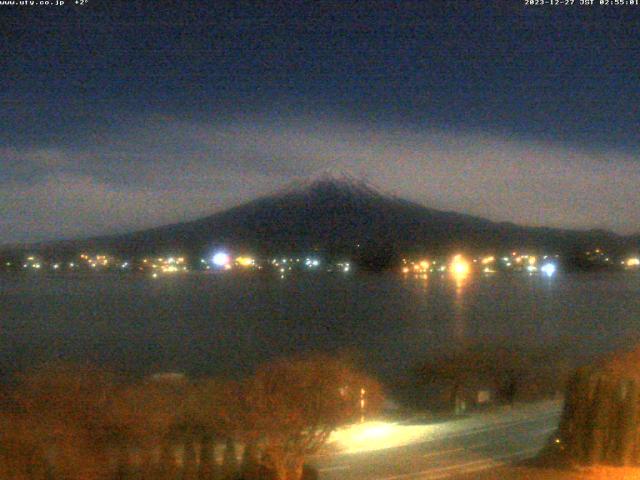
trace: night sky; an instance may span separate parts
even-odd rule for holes
[[[607,228],[622,233],[640,232],[640,7],[564,6],[524,7],[524,0],[457,2],[424,1],[248,2],[120,2],[92,0],[82,8],[69,1],[67,7],[0,6],[0,243],[76,237],[124,231],[196,218],[260,196],[319,172],[343,172],[366,179],[379,189],[429,206],[525,224],[578,228]]]

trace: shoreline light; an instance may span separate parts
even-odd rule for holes
[[[243,267],[250,267],[255,266],[255,259],[251,257],[240,256],[235,259],[237,264]]]
[[[212,260],[215,265],[219,267],[224,267],[228,265],[230,263],[231,259],[229,255],[225,252],[218,252],[213,256]]]
[[[553,276],[556,272],[557,268],[554,263],[545,263],[540,269],[545,275],[549,277]]]
[[[461,255],[457,253],[452,259],[449,266],[449,270],[453,279],[455,280],[457,286],[460,287],[466,280],[470,273],[471,269],[470,262]]]
[[[450,265],[450,269],[454,275],[459,276],[465,276],[469,273],[470,269],[469,262],[462,257],[463,256],[459,254],[454,256],[452,261]]]

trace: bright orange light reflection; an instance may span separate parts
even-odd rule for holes
[[[451,262],[450,261],[449,269],[453,277],[458,283],[464,281],[468,276],[470,272],[470,263],[461,255],[459,254],[454,256]]]

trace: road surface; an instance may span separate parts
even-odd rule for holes
[[[318,456],[312,463],[320,472],[320,480],[424,480],[453,479],[535,456],[555,432],[561,411],[561,401],[546,401],[485,413],[475,414],[464,418],[435,423],[400,422],[396,423],[371,422],[336,432],[329,444],[337,453]]]

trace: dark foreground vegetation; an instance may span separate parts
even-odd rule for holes
[[[640,373],[638,367],[640,363],[640,347],[631,350],[609,354],[600,360],[574,370],[567,382],[564,407],[557,434],[551,437],[548,445],[537,458],[523,462],[518,465],[505,466],[484,474],[469,475],[469,479],[480,480],[502,478],[536,480],[628,480],[640,478]]]
[[[455,349],[436,352],[427,360],[417,365],[413,376],[405,386],[399,386],[398,390],[403,392],[403,403],[422,409],[450,411],[461,413],[469,409],[500,404],[510,405],[516,402],[536,401],[561,396],[576,360],[568,357],[564,346],[544,347],[524,347],[515,345],[492,343],[474,343]]]
[[[616,354],[590,366],[580,368],[574,373],[569,381],[564,409],[560,427],[560,440],[567,455],[578,463],[587,465],[604,464],[619,466],[640,466],[640,346],[634,350]]]
[[[179,375],[162,375],[135,381],[127,381],[109,372],[95,368],[65,364],[50,365],[20,375],[3,393],[0,417],[0,479],[5,480],[146,480],[210,480],[251,479],[298,480],[304,476],[314,479],[314,473],[304,467],[305,458],[318,450],[336,427],[355,420],[380,405],[380,389],[377,383],[355,369],[349,361],[326,356],[314,356],[301,359],[276,361],[262,366],[250,377],[238,382],[214,379],[191,380]]]

